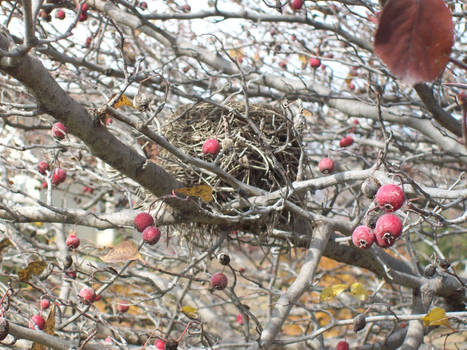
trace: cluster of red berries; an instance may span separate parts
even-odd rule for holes
[[[154,218],[149,214],[144,212],[138,214],[134,219],[134,224],[138,232],[142,232],[142,237],[144,242],[150,245],[156,244],[159,240],[161,236],[161,232],[158,228],[154,226]]]
[[[56,167],[53,172],[51,181],[52,185],[53,185],[57,186],[62,183],[66,180],[66,172],[63,168]],[[42,161],[38,163],[37,168],[40,174],[45,175],[46,175],[49,170],[50,172],[50,166],[47,162],[43,161]],[[47,188],[47,182],[43,182],[42,185],[43,188]]]
[[[375,241],[380,248],[387,248],[393,245],[396,240],[402,233],[403,226],[400,217],[391,213],[402,207],[405,200],[405,195],[403,191],[399,186],[391,184],[387,184],[382,186],[377,190],[375,200],[378,207],[387,212],[377,219],[374,230],[365,225],[358,226],[352,233],[352,240],[355,246],[365,249],[369,248]]]
[[[79,21],[82,22],[87,20],[88,18],[88,14],[87,12],[89,8],[89,6],[86,2],[81,5],[81,12],[79,17]]]

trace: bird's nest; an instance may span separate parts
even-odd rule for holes
[[[270,192],[278,189],[291,181],[295,181],[299,167],[301,152],[301,143],[299,133],[295,130],[293,120],[288,110],[265,104],[250,104],[246,114],[245,103],[235,102],[230,102],[222,106],[204,102],[198,104],[183,106],[168,120],[163,129],[165,136],[169,142],[191,156],[198,157],[210,162],[214,162],[223,170],[237,179],[245,183]],[[238,197],[239,193],[226,183],[213,174],[188,164],[183,163],[172,155],[165,152],[161,152],[162,166],[188,187],[199,184],[209,184],[213,189],[214,202],[220,206]],[[203,143],[209,138],[216,138],[222,146],[220,153],[216,156],[202,154]]]

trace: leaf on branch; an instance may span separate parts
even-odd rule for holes
[[[340,294],[348,288],[348,286],[344,284],[337,284],[324,288],[320,295],[320,302],[324,302],[328,301],[332,299]]]
[[[364,286],[360,283],[358,282],[351,284],[350,290],[351,294],[356,298],[362,301],[364,301],[366,300],[368,296],[368,292]]]
[[[47,264],[45,261],[41,260],[40,261],[36,261],[29,263],[27,267],[18,272],[19,279],[22,281],[28,281],[32,276],[41,274],[44,270],[46,268]]]
[[[139,252],[136,244],[132,240],[128,240],[120,243],[109,251],[106,255],[100,257],[104,262],[109,263],[118,263],[125,262],[133,260],[139,260],[144,262]]]
[[[113,104],[113,108],[117,109],[123,106],[128,106],[134,108],[136,108],[135,107],[129,98],[123,94],[122,94],[118,100]],[[110,100],[112,100],[115,96],[117,94],[113,94]]]
[[[197,318],[198,316],[198,309],[195,307],[187,305],[186,305],[182,307],[182,310],[185,315],[191,318]]]
[[[378,28],[375,36],[374,51],[388,67],[392,73],[406,83],[413,84],[434,80],[441,74],[449,60],[453,40],[454,30],[451,13],[442,0],[389,0],[384,7],[380,19]]]
[[[0,253],[7,247],[11,245],[11,243],[9,239],[5,238],[0,241]]]
[[[437,325],[449,327],[450,329],[450,326],[448,318],[444,309],[439,307],[435,307],[427,314],[422,318],[423,321],[425,326],[433,326]]]
[[[188,187],[178,188],[173,191],[177,194],[182,194],[182,195],[199,197],[205,202],[209,202],[213,200],[213,195],[212,197],[213,188],[208,185],[203,185],[197,185],[192,187]]]
[[[308,59],[307,56],[303,55],[299,55],[298,57],[301,63],[302,63],[302,67],[300,68],[304,69],[306,68],[308,63]]]

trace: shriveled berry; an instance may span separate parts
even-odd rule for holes
[[[449,260],[447,259],[441,259],[439,262],[439,266],[443,269],[448,269],[450,266],[451,265]]]
[[[53,173],[51,181],[52,185],[56,185],[57,186],[62,183],[66,180],[66,172],[64,169],[60,168],[55,168]]]
[[[154,224],[154,220],[153,218],[150,214],[143,212],[144,213],[139,213],[134,219],[134,224],[136,228],[139,232],[143,232],[145,228]]]
[[[211,278],[210,283],[211,281],[211,286],[212,288],[217,290],[221,290],[225,289],[228,283],[228,281],[226,275],[222,273],[215,273]]]
[[[429,264],[425,267],[424,272],[424,276],[427,277],[432,277],[436,272],[436,265],[432,264]]]
[[[37,329],[42,330],[45,326],[45,322],[44,318],[40,315],[33,315],[29,323],[29,328],[34,330]]]
[[[349,136],[346,136],[339,141],[339,146],[342,147],[347,147],[353,144],[354,140],[353,140],[352,136],[348,135]]]
[[[89,304],[95,301],[96,295],[94,289],[89,287],[85,287],[79,292],[79,296],[85,304]]]
[[[41,174],[45,175],[47,170],[48,172],[50,169],[50,167],[48,163],[44,161],[42,161],[38,163],[37,168],[40,174]]]
[[[353,328],[354,332],[357,332],[363,329],[366,325],[366,318],[364,314],[358,314],[354,319],[353,324]]]
[[[156,244],[159,240],[161,236],[161,233],[159,229],[154,226],[150,226],[146,228],[145,228],[142,234],[142,237],[145,243],[152,245]]]
[[[318,165],[319,171],[324,174],[328,174],[333,172],[334,168],[334,162],[332,159],[328,158],[324,158],[322,159],[321,159]]]
[[[230,256],[224,253],[222,253],[218,255],[218,260],[221,265],[229,265],[230,261]]]
[[[52,129],[52,133],[55,138],[59,140],[63,140],[66,136],[68,131],[66,127],[63,123],[59,122],[57,122],[53,124]]]
[[[205,141],[202,148],[202,153],[205,155],[209,155],[207,154],[213,155],[217,155],[219,152],[221,148],[221,147],[217,139],[212,138]]]
[[[70,234],[67,238],[65,244],[66,242],[67,247],[71,249],[75,249],[79,247],[80,243],[80,239],[74,234]]]
[[[399,186],[392,184],[385,184],[379,188],[376,194],[376,202],[379,207],[383,209],[387,212],[393,212],[401,208],[405,200],[404,192]]]
[[[45,299],[41,299],[40,304],[41,310],[45,310],[49,308],[50,306],[50,301],[48,299],[44,298]]]
[[[142,10],[146,10],[148,7],[147,3],[143,1],[143,2],[140,3],[139,6]]]
[[[355,229],[352,234],[352,241],[355,246],[359,248],[363,248],[366,249],[370,247],[373,243],[375,240],[375,236],[372,230],[367,226],[362,225],[355,228]]]
[[[336,347],[336,350],[349,350],[349,344],[345,341],[339,341]]]
[[[3,317],[0,317],[0,341],[4,340],[7,336],[9,332],[9,323],[7,319]]]
[[[384,214],[378,218],[375,228],[374,232],[376,240],[377,245],[383,248],[390,247],[401,234],[403,226],[402,227],[402,222],[399,217],[393,214]]]
[[[381,185],[378,180],[372,177],[369,177],[362,183],[361,188],[363,194],[368,198],[373,199]]]
[[[128,301],[124,300],[122,300],[118,302],[117,307],[118,312],[123,313],[124,313],[128,311],[130,306],[129,305]]]

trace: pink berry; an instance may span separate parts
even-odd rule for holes
[[[159,229],[153,226],[148,226],[150,227],[145,228],[142,234],[142,237],[145,243],[152,245],[156,244],[159,240],[161,236],[161,233]]]
[[[142,10],[146,10],[148,7],[147,3],[145,2],[141,2],[139,6]]]
[[[37,168],[40,174],[41,174],[45,175],[47,170],[48,172],[50,169],[50,167],[48,163],[44,161],[42,161],[38,163]]]
[[[287,68],[287,64],[285,60],[279,62],[279,67],[280,65],[281,69],[285,70]]]
[[[95,301],[96,297],[96,295],[94,289],[89,287],[85,287],[79,292],[79,296],[85,304],[89,304]]]
[[[105,338],[104,342],[107,344],[112,344],[113,342],[112,337],[109,336]]]
[[[155,347],[160,350],[164,350],[165,348],[165,342],[160,339],[157,339],[154,344]]]
[[[31,319],[29,323],[29,328],[35,330],[36,328],[40,330],[42,330],[45,326],[45,321],[43,317],[39,315],[34,315]]]
[[[219,152],[221,147],[217,139],[211,138],[213,139],[210,139],[206,140],[202,147],[202,153],[205,155],[209,154],[213,155],[217,155]]]
[[[66,15],[64,11],[60,9],[61,10],[57,10],[55,14],[55,16],[56,18],[61,20],[65,19],[65,17]]]
[[[129,309],[129,304],[126,300],[122,300],[118,302],[117,307],[118,312],[123,313],[127,312]]]
[[[399,186],[391,184],[382,185],[378,190],[376,194],[376,202],[379,207],[383,209],[387,212],[392,212],[397,210],[402,207],[405,200],[404,192]]]
[[[70,234],[67,238],[65,244],[66,242],[67,247],[71,249],[75,249],[79,247],[80,243],[80,239],[74,234]]]
[[[41,310],[45,310],[49,308],[50,304],[50,301],[48,299],[44,298],[45,299],[41,299],[40,304]]]
[[[367,226],[361,225],[363,226],[359,226],[353,231],[352,235],[352,239],[353,243],[356,247],[361,248],[367,249],[368,248],[372,245],[375,240],[375,236],[371,229]]]
[[[237,324],[238,322],[241,325],[245,324],[244,323],[243,317],[241,313],[238,313],[236,317]]]
[[[185,4],[182,9],[183,9],[184,12],[190,12],[191,10],[191,6],[187,4]]]
[[[76,280],[77,272],[73,270],[67,270],[69,271],[65,271],[65,275],[69,278],[74,280],[75,278]]]
[[[342,341],[338,342],[337,347],[336,345],[336,350],[349,350],[349,344],[345,341]]]
[[[332,173],[332,172],[334,169],[334,162],[332,159],[328,158],[325,158],[321,159],[318,165],[318,167],[321,173],[326,174]]]
[[[58,185],[62,183],[66,180],[66,171],[60,168],[55,168],[53,173],[51,181],[52,185]]]
[[[312,57],[312,58],[309,59],[309,63],[312,68],[318,68],[321,64],[321,63],[320,59]]]
[[[374,231],[375,236],[377,245],[384,248],[392,246],[396,239],[401,235],[403,227],[401,219],[397,216],[393,214],[384,214],[376,220],[376,225]]]
[[[347,135],[349,136],[346,136],[339,141],[339,146],[342,147],[347,147],[353,144],[354,141],[352,137],[352,136]]]
[[[47,189],[48,187],[48,183],[45,181],[43,181],[41,185],[41,186],[43,189]]]
[[[143,212],[144,213],[139,213],[134,219],[134,224],[138,232],[143,232],[147,227],[152,225],[154,224],[154,220],[152,216],[150,214]]]
[[[210,283],[211,281],[211,286],[212,288],[217,290],[221,290],[225,289],[228,283],[228,281],[226,275],[222,273],[215,273],[211,278]]]
[[[53,124],[52,129],[52,133],[55,138],[59,140],[63,140],[65,138],[68,131],[66,127],[63,123],[59,122],[57,122]]]
[[[300,10],[302,8],[303,4],[304,1],[302,0],[292,0],[290,3],[290,7],[291,5],[292,9],[296,10]]]

